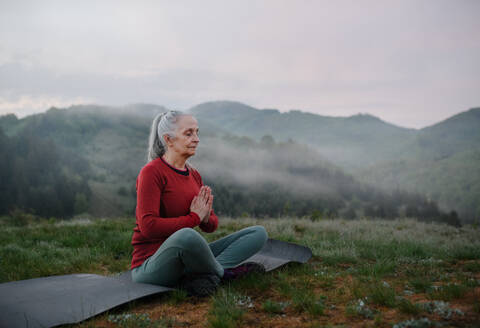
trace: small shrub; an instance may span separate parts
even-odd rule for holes
[[[323,216],[322,212],[319,210],[315,210],[311,212],[310,219],[312,222],[316,222],[321,220]]]
[[[309,290],[301,289],[297,289],[294,293],[292,298],[292,302],[295,309],[300,312],[306,312],[314,316],[323,315],[324,311],[324,302],[325,296],[316,297],[313,291]]]
[[[397,306],[400,311],[407,314],[417,315],[418,314],[422,311],[422,308],[417,304],[415,304],[411,302],[407,299],[402,297],[397,303]]]
[[[184,302],[187,299],[188,295],[187,291],[179,289],[174,289],[169,295],[169,303],[175,305],[177,305]]]
[[[213,303],[211,308],[209,312],[209,317],[208,321],[209,327],[216,328],[232,328],[237,326],[242,319],[244,312],[236,303],[236,299],[240,297],[230,290],[220,289],[213,298]]]
[[[290,281],[288,279],[288,274],[282,271],[277,274],[277,280],[275,284],[275,288],[281,295],[286,296],[290,296],[291,292],[293,288]]]
[[[369,298],[375,303],[380,305],[384,305],[390,307],[394,307],[396,304],[395,293],[394,289],[379,282],[378,282],[369,287]]]
[[[431,299],[438,299],[446,301],[454,300],[455,299],[459,299],[463,297],[467,291],[468,288],[464,285],[460,284],[446,284],[448,285],[441,286],[435,289],[429,291],[427,296]]]
[[[413,287],[416,292],[428,292],[430,289],[431,291],[431,281],[425,277],[418,277],[409,280],[409,284]]]
[[[476,273],[480,272],[480,262],[470,262],[463,265],[463,271]]]
[[[384,260],[382,259],[377,261],[373,264],[368,264],[361,266],[360,267],[357,272],[362,275],[364,275],[376,278],[382,278],[383,276],[391,274],[395,272],[396,266],[395,262],[391,260]]]
[[[474,245],[466,245],[460,248],[456,248],[452,249],[450,255],[451,259],[462,260],[476,260],[480,259],[480,249]]]
[[[273,314],[280,314],[284,313],[285,308],[290,304],[287,302],[276,302],[269,299],[262,304],[262,308],[265,312]]]
[[[36,217],[32,214],[25,211],[21,209],[16,208],[9,213],[11,218],[12,225],[17,226],[26,226],[34,222]]]
[[[272,282],[272,278],[270,274],[261,273],[252,272],[254,273],[249,274],[245,276],[240,279],[235,280],[231,282],[231,286],[238,291],[242,290],[243,291],[247,291],[251,290],[260,291],[264,292],[270,289]]]
[[[357,299],[361,299],[365,297],[367,295],[368,291],[365,285],[361,283],[357,280],[355,280],[352,284],[350,288],[351,290],[351,294]]]
[[[297,233],[303,234],[306,230],[305,226],[299,224],[295,224],[294,227],[294,231]]]

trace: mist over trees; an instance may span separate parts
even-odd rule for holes
[[[146,160],[147,139],[153,114],[166,109],[152,105],[137,105],[119,109],[99,106],[74,106],[68,109],[52,109],[43,114],[33,115],[20,120],[13,116],[0,117],[1,139],[0,153],[8,160],[2,161],[1,173],[3,182],[0,214],[6,214],[17,208],[47,217],[51,216],[66,217],[85,212],[98,216],[134,216],[136,199],[135,179]],[[382,191],[374,185],[364,183],[320,155],[316,149],[291,140],[279,141],[268,133],[257,140],[228,133],[210,122],[200,119],[201,139],[199,149],[190,162],[199,170],[205,183],[211,186],[215,195],[214,210],[220,215],[235,216],[276,217],[280,216],[309,217],[314,220],[327,217],[342,217],[353,219],[363,216],[389,218],[407,216],[426,221],[439,221],[457,225],[460,223],[457,213],[441,211],[435,202],[421,195],[396,189],[390,192]]]
[[[76,213],[80,213],[88,209],[88,203],[91,192],[87,184],[88,168],[86,161],[71,154],[60,154],[55,144],[51,139],[39,138],[26,130],[19,134],[10,138],[0,129],[0,172],[1,181],[0,188],[0,214],[6,214],[17,209],[21,209],[43,217],[70,217]]]
[[[271,109],[257,109],[238,102],[226,101],[216,101],[195,105],[191,110],[199,120],[207,120],[236,135],[247,135],[258,140],[264,135],[269,135],[282,142],[291,138],[315,148],[326,158],[361,181],[391,193],[398,189],[405,190],[424,195],[433,200],[445,211],[457,210],[464,222],[480,222],[480,108],[475,108],[462,112],[434,125],[421,129],[407,129],[390,124],[368,114],[360,114],[348,117],[328,117],[294,110],[284,113]]]
[[[272,136],[264,136],[259,143],[250,138],[227,135],[222,138],[203,138],[202,144],[192,162],[201,172],[205,183],[211,186],[215,193],[215,209],[218,214],[233,216],[248,215],[257,217],[306,216],[313,219],[331,217],[342,217],[350,219],[361,217],[379,217],[392,219],[401,216],[415,217],[424,221],[437,221],[456,225],[460,224],[456,212],[446,213],[440,211],[437,204],[420,195],[399,190],[388,193],[369,185],[358,182],[353,176],[346,174],[339,168],[330,163],[318,154],[313,148],[298,144],[292,141],[276,143]]]

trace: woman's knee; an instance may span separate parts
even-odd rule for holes
[[[197,247],[199,243],[206,243],[206,242],[199,232],[191,228],[182,228],[176,232],[176,238],[178,238],[185,247],[189,249],[195,249],[196,245]]]
[[[257,226],[248,227],[250,228],[254,231],[252,232],[255,236],[256,240],[263,245],[267,240],[268,238],[268,234],[266,230],[263,226],[259,225],[255,225]]]

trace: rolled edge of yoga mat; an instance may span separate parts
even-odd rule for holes
[[[0,327],[10,328],[21,327],[50,327],[65,324],[77,323],[113,308],[139,298],[168,291],[173,289],[167,287],[135,283],[131,281],[118,279],[94,274],[72,274],[70,275],[52,276],[11,282],[0,284]]]

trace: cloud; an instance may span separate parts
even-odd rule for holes
[[[455,2],[438,0],[420,2],[407,0],[398,2],[369,1],[367,5],[351,1],[256,1],[230,2],[207,0],[201,2],[125,1],[79,2],[49,1],[1,2],[0,10],[0,95],[60,95],[67,99],[82,97],[113,105],[140,102],[151,102],[173,108],[184,109],[205,101],[224,99],[241,101],[259,108],[277,108],[284,111],[294,108],[325,115],[344,116],[367,112],[393,123],[413,127],[420,127],[480,104],[480,96],[476,89],[480,82],[480,39],[475,37],[475,31],[480,30],[480,1]]]
[[[83,98],[79,97],[70,99],[45,95],[35,96],[27,95],[23,95],[15,99],[7,99],[0,96],[0,115],[3,115],[11,113],[15,113],[17,117],[21,118],[36,113],[43,112],[47,109],[52,107],[63,108],[68,107],[72,105],[89,103],[92,101],[87,98]]]

